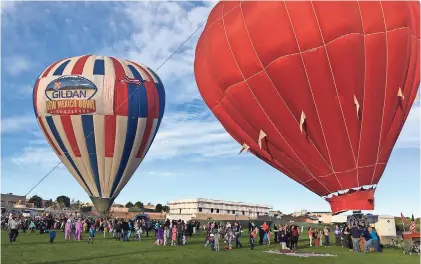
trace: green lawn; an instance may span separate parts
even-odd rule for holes
[[[65,241],[63,232],[58,232],[55,243],[50,245],[48,234],[26,234],[20,233],[16,243],[8,243],[7,232],[1,232],[1,263],[55,263],[59,264],[66,263],[128,263],[132,264],[143,263],[181,263],[185,264],[194,263],[215,263],[219,264],[228,263],[254,263],[258,264],[269,263],[287,263],[298,264],[303,263],[320,264],[353,264],[358,263],[365,264],[393,264],[400,263],[410,264],[420,263],[419,256],[404,255],[400,249],[387,249],[382,253],[357,254],[342,248],[333,246],[328,248],[309,248],[304,236],[300,239],[299,246],[303,252],[325,252],[337,255],[339,257],[307,258],[302,258],[263,253],[262,251],[270,249],[278,249],[279,245],[261,246],[256,246],[255,251],[250,251],[246,235],[241,238],[245,248],[228,251],[223,249],[219,252],[212,252],[210,248],[204,248],[203,234],[195,234],[189,243],[181,248],[175,247],[166,247],[154,246],[152,238],[147,238],[141,241],[118,242],[111,238],[104,240],[99,232],[93,244],[87,244],[86,240],[87,236],[84,234],[84,241]]]

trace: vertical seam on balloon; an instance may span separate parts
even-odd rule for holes
[[[352,152],[352,157],[353,155],[355,165],[357,164],[356,157],[353,148],[348,128],[347,127],[346,121],[341,104],[339,104],[340,109],[343,120],[344,125],[346,130],[349,142],[350,147]],[[333,82],[336,92],[336,96],[339,97],[339,95],[334,75],[328,52],[326,46],[324,46],[325,53],[327,58],[332,77]],[[314,14],[316,21],[323,43],[324,44],[325,42],[322,30],[321,29],[315,9],[312,1],[309,3],[311,3]],[[339,179],[336,174],[339,185],[343,188],[341,183],[340,183]]]
[[[241,74],[245,84],[246,84],[250,92],[253,96],[260,107],[272,125],[290,149],[302,164],[305,169],[306,170],[307,170],[311,177],[312,177],[323,187],[329,192],[331,191],[324,185],[320,182],[318,180],[307,167],[290,145],[288,143],[285,139],[267,114],[254,94],[245,78],[245,77],[239,66],[231,47],[225,26],[224,18],[223,16],[222,21],[223,27],[226,39],[232,56]],[[222,8],[222,16],[224,15],[223,10],[224,5]]]
[[[358,148],[356,164],[357,172],[357,186],[359,186],[359,158],[361,146],[361,139],[363,127],[364,114],[363,114],[365,110],[365,98],[366,80],[367,66],[366,45],[366,37],[364,29],[364,25],[363,18],[359,1],[357,1],[358,8],[359,10],[362,27],[364,42],[364,84],[362,102],[361,120],[361,124],[358,142]],[[357,114],[358,116],[358,111]]]
[[[284,99],[276,88],[276,86],[267,72],[266,69],[262,63],[260,58],[256,50],[248,29],[246,23],[244,15],[242,8],[242,6],[240,3],[240,7],[242,18],[244,25],[246,31],[251,44],[256,55],[263,70],[259,72],[264,72],[271,83],[274,89],[294,119],[297,123],[298,124],[299,123],[297,119],[295,119],[294,115]],[[311,142],[311,144],[314,148],[319,154],[322,159],[331,170],[333,171],[333,169],[331,165],[327,162],[321,153],[310,138],[307,139]],[[292,21],[291,24],[292,26]],[[298,47],[298,42],[297,45]]]
[[[75,127],[73,124],[73,118],[77,119],[77,125],[80,125],[79,129],[80,129],[82,136],[81,144],[80,145],[77,143],[81,155],[80,160],[77,162],[82,164],[77,168],[82,167],[82,170],[83,168],[85,173],[84,174],[86,179],[88,179],[84,181],[88,181],[88,188],[92,189],[91,196],[95,196],[94,192],[95,188],[95,182],[91,167],[89,161],[90,161],[88,157],[87,161],[89,162],[85,163],[86,158],[85,157],[84,152],[85,148],[88,156],[90,155],[86,145],[86,140],[85,136],[83,132],[82,120],[81,115],[75,116],[77,115],[73,115],[72,117],[71,115],[71,120],[74,131],[76,142],[78,142],[76,134],[80,134],[75,132]],[[71,150],[74,151],[74,149]]]
[[[415,78],[414,78],[409,88],[408,96],[407,100],[408,100],[404,107],[405,110],[402,110],[402,121],[399,127],[398,131],[400,132],[402,129],[407,117],[406,112],[407,109],[409,109],[408,113],[409,115],[409,112],[412,107],[412,104],[409,108],[411,98],[411,94],[414,86],[415,80]],[[386,135],[384,142],[385,144],[382,145],[378,156],[379,160],[381,156],[385,147],[386,143],[389,138],[390,128],[392,127],[394,119],[396,116],[397,111],[395,111],[393,120],[392,121],[389,130]],[[407,74],[405,78],[405,83],[406,81],[408,76],[409,66],[411,65],[408,65],[408,69]],[[413,71],[415,72],[417,63],[415,61]],[[411,41],[411,53],[413,52],[412,47],[412,38]],[[419,49],[415,48],[415,52],[419,51],[417,50]],[[396,136],[399,136],[400,133],[397,133]],[[414,36],[412,35],[409,37],[411,38]],[[411,55],[412,54],[408,55],[411,56]],[[395,141],[396,142],[397,138]]]
[[[326,137],[324,133],[324,131],[321,118],[320,117],[315,99],[313,93],[310,80],[309,79],[308,74],[302,54],[298,41],[297,35],[296,35],[295,31],[290,14],[288,10],[286,2],[284,1],[285,10],[286,10],[291,26],[296,42],[297,48],[298,48],[303,67],[303,68],[305,72],[311,95],[313,100],[314,105],[320,124],[321,131],[323,136],[326,147],[331,165],[332,172],[335,176],[339,184],[340,185],[341,185],[338,178],[335,173],[334,171],[333,164],[330,153],[328,143],[327,145]]]
[[[381,122],[379,138],[378,142],[378,146],[376,162],[377,163],[379,159],[380,148],[381,138],[383,127],[384,115],[386,98],[387,94],[387,90],[388,70],[388,60],[389,62],[388,53],[389,53],[388,46],[388,35],[384,12],[382,3],[380,0],[380,5],[381,7],[383,20],[384,24],[385,34],[386,56],[386,61],[385,80],[385,90],[383,102],[382,118]],[[370,183],[372,184],[377,167],[377,165],[376,165],[373,171],[373,172]]]

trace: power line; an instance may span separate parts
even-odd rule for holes
[[[178,52],[182,46],[187,43],[188,39],[189,41],[193,35],[203,26],[205,22],[202,22],[195,31],[186,38],[186,40],[181,43],[171,54],[163,63],[161,63],[159,67],[155,70],[156,72],[167,62],[172,58],[174,54]],[[30,193],[44,180],[61,164],[63,163],[61,161],[51,169],[41,180],[37,182],[37,184],[28,191],[25,196],[26,196]],[[120,104],[116,109],[117,110],[135,93],[133,92],[132,92],[125,101]],[[93,130],[89,135],[85,137],[85,140],[89,137],[95,132]],[[29,89],[29,90],[24,93],[26,93],[30,91],[32,89]],[[71,150],[73,151],[77,148],[73,149]]]

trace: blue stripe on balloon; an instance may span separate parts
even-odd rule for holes
[[[135,67],[131,65],[128,65],[128,66],[132,73],[135,79],[142,81],[142,84],[137,87],[138,98],[139,102],[138,104],[139,108],[139,117],[145,118],[148,117],[148,104],[147,93],[145,85],[141,75]]]
[[[71,165],[74,169],[89,192],[92,197],[93,195],[91,191],[85,181],[77,167],[69,154],[58,132],[53,120],[51,116],[47,116],[45,117],[48,125],[54,137],[65,156],[68,160]]]
[[[63,73],[65,68],[68,64],[71,61],[69,60],[68,60],[64,62],[57,68],[56,69],[53,74],[55,76],[64,74]]]
[[[97,157],[95,139],[95,133],[94,129],[93,116],[91,115],[82,115],[81,117],[83,130],[90,162],[96,186],[98,191],[99,197],[102,197],[101,188],[99,175],[98,168]]]
[[[95,61],[93,71],[93,75],[105,75],[105,63],[103,59],[98,59],[96,60]]]
[[[142,87],[138,87],[136,84],[132,84],[128,83],[128,108],[127,127],[126,136],[121,159],[119,167],[113,184],[110,196],[112,198],[122,178],[124,172],[128,163],[133,146],[137,130],[138,117],[140,116],[139,99],[139,89],[142,89]]]

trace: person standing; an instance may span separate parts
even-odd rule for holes
[[[352,240],[352,244],[354,252],[360,252],[360,248],[359,243],[361,235],[360,236],[360,231],[356,225],[354,223],[354,226],[350,229],[350,233]]]
[[[250,232],[250,244],[251,248],[249,249],[253,250],[255,245],[255,239],[257,235],[257,231],[258,232],[257,228],[256,228]]]
[[[363,236],[365,240],[365,244],[364,253],[366,253],[370,252],[370,249],[372,245],[372,237],[370,232],[368,228],[365,228],[363,232]]]
[[[297,248],[299,233],[298,227],[294,225],[293,227],[292,225],[291,236],[291,250],[296,249],[297,249]]]
[[[341,231],[338,225],[336,225],[335,228],[334,233],[335,231],[335,245],[337,246],[341,246]]]
[[[183,239],[184,228],[180,219],[177,224],[177,244],[178,246],[182,246],[183,245],[183,241],[182,237]]]
[[[239,238],[241,234],[240,226],[238,222],[235,222],[234,227],[235,240],[236,244],[236,247],[237,249],[239,245],[241,249],[243,246],[239,240]]]
[[[278,241],[278,228],[276,224],[274,224],[274,242],[277,243]]]
[[[312,227],[309,227],[308,229],[309,243],[310,247],[312,247],[313,234],[313,230]]]
[[[372,242],[375,252],[380,252],[379,239],[378,235],[375,229],[376,228],[370,227],[369,230],[372,238]]]
[[[287,243],[286,230],[286,226],[284,227],[280,226],[278,233],[280,245],[281,245],[281,249],[283,250],[287,249]]]
[[[259,228],[259,245],[263,245],[264,231],[261,225]]]
[[[348,251],[352,251],[353,247],[352,236],[351,238],[350,230],[349,226],[345,226],[343,233],[344,248],[345,247],[346,247],[350,250]]]
[[[19,233],[18,231],[19,227],[19,221],[17,220],[15,215],[12,215],[11,219],[9,219],[8,223],[10,231],[9,236],[10,243],[11,242],[16,242],[16,239]]]
[[[330,246],[329,237],[329,230],[327,226],[325,226],[323,230],[325,241],[324,245],[326,246],[324,247],[328,247]]]

